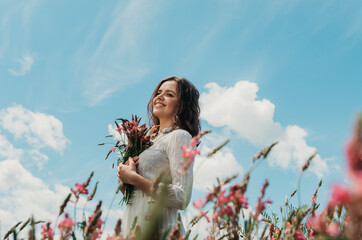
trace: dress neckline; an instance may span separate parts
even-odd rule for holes
[[[163,129],[157,134],[159,135],[155,136],[157,137],[153,139],[153,143],[157,142],[160,138],[166,134],[171,132],[173,128],[172,127],[168,127]]]

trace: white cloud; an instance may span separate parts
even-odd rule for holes
[[[47,115],[43,113],[33,112],[25,108],[20,105],[15,105],[6,109],[0,110],[0,125],[4,129],[15,135],[16,139],[24,138],[31,146],[37,149],[45,147],[49,147],[61,153],[69,142],[69,141],[63,134],[63,126],[60,120],[51,115]],[[44,158],[44,156],[40,158]]]
[[[237,161],[230,149],[224,147],[224,148],[209,158],[204,155],[197,156],[195,160],[194,169],[194,188],[205,192],[211,189],[214,184],[216,184],[216,177],[223,179],[232,175],[237,174],[241,175],[243,173],[243,169],[241,165]],[[201,152],[205,154],[209,153],[212,149],[207,146],[202,146]]]
[[[15,159],[13,158],[18,158],[23,155],[24,151],[22,149],[18,149],[13,146],[7,139],[6,137],[0,134],[0,158],[7,159],[5,158]]]
[[[59,184],[55,184],[52,189],[42,180],[33,175],[23,167],[19,160],[8,159],[0,162],[0,227],[3,233],[10,229],[16,223],[20,221],[24,221],[33,215],[36,220],[50,221],[54,224],[59,212],[59,208],[65,198],[70,192],[70,188]],[[86,204],[86,197],[81,196],[77,204],[77,222],[83,218],[83,207],[86,205],[85,213],[86,219],[92,214],[98,202],[92,201]],[[123,213],[122,209],[112,209],[109,213],[105,232],[102,237],[106,237],[108,233],[112,233],[117,219],[122,217]],[[73,218],[73,203],[69,202],[65,211]],[[109,209],[103,205],[102,208],[103,213],[102,218],[104,221]],[[94,182],[91,182],[90,186],[93,187]],[[23,231],[22,235],[26,235],[26,231]],[[73,195],[71,200],[74,201]],[[59,219],[63,219],[62,215]]]
[[[27,170],[23,167],[19,160],[6,160],[0,162],[0,219],[6,219],[6,221],[1,221],[1,229],[6,231],[12,227],[16,222],[25,220],[34,214],[37,220],[48,220],[53,222],[59,210],[59,207],[65,197],[69,192],[69,188],[58,184],[54,185],[54,189],[52,190],[40,179],[34,176]]]
[[[289,125],[284,127],[279,123],[274,121],[274,117],[275,105],[270,101],[266,99],[257,100],[257,93],[259,89],[256,83],[248,81],[238,81],[234,87],[225,88],[220,86],[216,83],[209,83],[205,86],[208,91],[201,94],[200,102],[201,108],[201,117],[210,124],[216,127],[227,127],[237,132],[240,137],[244,138],[259,147],[268,145],[277,140],[279,143],[272,152],[268,162],[274,165],[280,166],[284,168],[292,168],[301,167],[311,154],[315,152],[315,148],[308,145],[306,141],[307,133],[303,128],[295,125]],[[322,159],[318,154],[313,161],[310,170],[320,177],[327,172],[327,159]]]
[[[20,69],[17,71],[12,69],[8,69],[8,70],[12,75],[17,76],[23,76],[28,72],[30,71],[32,66],[34,62],[34,60],[32,56],[27,54],[25,54],[22,58],[17,60],[20,64]]]
[[[205,87],[210,91],[202,94],[200,100],[201,110],[201,117],[214,126],[219,127],[225,126],[230,128],[237,132],[240,136],[247,139],[255,144],[263,145],[272,141],[282,134],[283,129],[280,124],[273,121],[273,118],[275,106],[268,99],[256,100],[258,88],[257,84],[249,81],[240,81],[235,84],[235,87],[227,88],[220,87],[217,83],[208,83]]]

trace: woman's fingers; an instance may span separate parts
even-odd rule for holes
[[[138,164],[139,158],[140,157],[136,156],[134,157],[129,157],[129,159],[124,163],[122,164],[129,166],[130,160],[132,160],[135,164],[137,167],[139,163]]]
[[[138,156],[137,156],[133,157],[129,157],[129,159],[127,160],[128,162],[131,158],[135,163],[138,162],[139,158]]]
[[[118,179],[121,179],[120,174],[120,170],[121,172],[122,165],[119,165],[117,168],[117,175]]]

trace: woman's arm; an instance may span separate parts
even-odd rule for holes
[[[117,175],[119,180],[126,184],[130,184],[134,186],[138,189],[139,189],[148,194],[150,194],[153,186],[153,181],[143,177],[136,172],[136,165],[132,158],[128,159],[129,164],[128,165],[124,164],[120,164],[117,169]]]
[[[191,197],[193,177],[193,162],[185,174],[181,174],[178,172],[184,168],[182,164],[184,161],[182,154],[181,146],[185,145],[189,145],[191,139],[191,135],[187,131],[179,129],[180,130],[174,130],[171,134],[169,143],[166,149],[166,153],[169,160],[172,182],[171,184],[166,184],[165,187],[166,187],[167,207],[176,208],[182,210],[186,208],[190,201]]]

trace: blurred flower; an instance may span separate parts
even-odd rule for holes
[[[64,219],[59,223],[58,227],[63,237],[67,235],[72,231],[72,227],[78,225],[76,224],[78,223],[71,218],[70,219],[67,213],[65,213],[65,219]]]
[[[329,200],[328,204],[328,208],[331,209],[335,207],[338,204],[344,205],[345,204],[351,199],[351,196],[349,191],[345,189],[341,186],[337,184],[333,186],[331,198]]]
[[[203,207],[204,205],[204,201],[201,199],[197,200],[199,201],[193,203],[193,205],[195,208],[199,208],[198,209]]]
[[[88,194],[88,190],[84,184],[82,184],[76,183],[75,186],[76,188],[75,189],[71,189],[71,190],[77,199],[78,199],[80,194],[88,195],[86,194]]]
[[[41,226],[42,230],[41,235],[41,240],[46,240],[44,239],[52,240],[53,238],[54,233],[51,227],[50,228],[50,224],[52,223],[48,222],[46,224]]]
[[[333,222],[328,225],[326,230],[327,234],[329,234],[331,236],[336,237],[340,235],[340,231],[337,223],[335,222]]]

